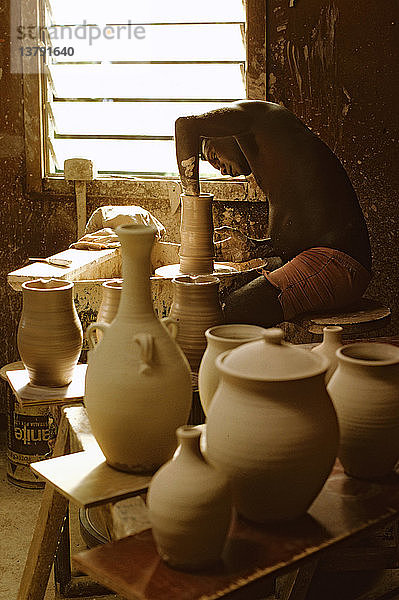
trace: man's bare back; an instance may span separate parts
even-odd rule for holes
[[[225,108],[196,116],[179,118],[176,122],[176,147],[179,170],[183,187],[186,193],[194,195],[200,192],[198,170],[200,149],[204,158],[224,174],[235,176],[252,174],[269,201],[269,239],[263,241],[261,256],[280,256],[285,263],[309,249],[318,248],[334,249],[354,259],[369,272],[371,268],[371,254],[366,224],[354,190],[344,169],[334,153],[294,115],[279,105],[267,102],[246,100],[233,103]],[[267,304],[274,305],[277,295],[262,284],[262,291],[267,291],[265,298]],[[282,315],[272,306],[272,322]]]
[[[280,105],[258,101],[240,101],[226,108],[197,116],[179,118],[176,124],[176,143],[178,162],[183,186],[187,193],[199,193],[198,170],[198,151],[201,138],[211,138],[205,146],[208,154],[206,158],[218,168],[224,166],[227,174],[250,174],[245,169],[244,157],[257,183],[267,196],[269,203],[269,233],[274,252],[284,260],[290,259],[303,250],[316,246],[324,246],[338,249],[352,256],[367,268],[371,268],[371,258],[367,230],[357,198],[346,172],[333,152],[296,117]],[[191,176],[187,177],[182,162],[193,157],[196,161]]]

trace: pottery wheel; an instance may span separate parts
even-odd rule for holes
[[[167,265],[160,267],[155,270],[155,275],[160,276],[167,279],[171,279],[177,277],[182,276],[187,274],[180,272],[180,264],[173,264],[171,265]],[[214,263],[214,270],[212,274],[217,276],[218,274],[225,273],[234,273],[238,270],[228,265],[221,263]]]

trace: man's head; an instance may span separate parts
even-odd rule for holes
[[[214,168],[220,171],[222,175],[229,175],[234,177],[240,175],[250,175],[251,169],[243,153],[234,137],[224,137],[222,138],[203,138],[201,146],[201,158],[208,161]]]

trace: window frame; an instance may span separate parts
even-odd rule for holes
[[[26,193],[32,195],[65,193],[65,182],[62,175],[45,175],[45,142],[48,136],[47,123],[44,113],[46,102],[46,92],[47,86],[45,74],[41,68],[40,56],[37,55],[37,73],[28,72],[23,66],[27,59],[22,56],[23,102],[26,171],[25,188]],[[246,77],[245,86],[247,99],[263,101],[266,97],[266,0],[243,0],[245,7],[246,26],[244,31],[246,51]],[[111,182],[117,182],[127,193],[135,189],[160,185],[167,192],[167,183],[178,179],[169,177],[150,177],[98,175],[95,180],[98,184],[99,192],[103,186],[106,190]],[[20,22],[22,26],[36,24],[38,28],[44,21],[44,5],[47,0],[20,0],[21,13]],[[234,198],[237,189],[239,198],[247,198],[249,188],[247,180],[233,181],[228,178],[217,178],[211,180],[201,179],[201,182],[206,182],[207,191],[219,189],[226,183]]]

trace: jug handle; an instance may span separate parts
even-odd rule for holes
[[[178,321],[170,317],[165,317],[161,319],[162,324],[164,325],[173,339],[176,339],[178,332]]]
[[[153,343],[154,339],[152,335],[147,333],[141,333],[134,336],[133,341],[139,345],[141,353],[140,359],[139,370],[139,374],[144,374],[148,373],[151,369],[151,364],[153,352]]]
[[[86,330],[86,337],[88,341],[89,347],[90,349],[94,349],[98,342],[98,341],[95,336],[95,331],[96,329],[100,330],[104,334],[106,330],[109,326],[109,324],[102,322],[92,322],[94,323],[90,323]]]

